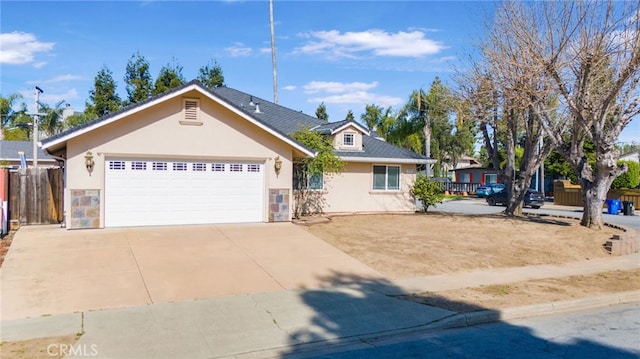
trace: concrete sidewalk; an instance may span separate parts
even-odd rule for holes
[[[256,357],[279,357],[296,356],[310,347],[359,342],[361,337],[390,335],[420,329],[436,329],[475,323],[482,320],[495,320],[514,315],[514,310],[482,312],[470,317],[394,298],[388,295],[425,291],[435,292],[457,288],[544,278],[551,278],[613,270],[627,270],[640,268],[640,253],[629,256],[564,264],[467,272],[392,281],[336,274],[335,287],[301,290],[293,290],[171,303],[165,303],[16,320],[2,321],[2,340],[17,340],[85,332],[76,344],[77,348],[95,348],[99,358],[207,358],[231,356]],[[561,305],[560,309],[567,310],[586,305],[605,305],[620,302],[618,297],[608,297],[595,301],[588,298]],[[525,308],[530,314],[542,314],[548,304]],[[625,300],[637,300],[638,295],[627,295]]]

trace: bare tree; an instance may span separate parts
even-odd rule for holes
[[[581,225],[594,228],[602,228],[602,207],[609,188],[614,179],[628,169],[625,165],[616,165],[619,154],[615,147],[619,134],[640,112],[640,96],[638,86],[640,79],[640,13],[638,1],[617,2],[612,0],[603,1],[521,2],[503,3],[496,14],[499,35],[509,39],[501,44],[520,52],[521,56],[514,58],[503,57],[499,65],[510,69],[527,83],[525,87],[529,97],[529,107],[539,119],[547,135],[559,152],[572,166],[582,187],[584,209]],[[597,153],[595,163],[589,163],[584,152],[585,141],[591,141]],[[549,101],[554,95],[558,101]]]
[[[543,129],[537,115],[533,109],[529,93],[537,84],[537,78],[512,65],[530,61],[527,57],[508,34],[501,34],[501,24],[499,20],[490,28],[489,37],[480,48],[482,56],[480,61],[474,63],[469,71],[459,79],[462,95],[471,106],[471,110],[478,124],[489,157],[508,193],[508,201],[505,213],[510,216],[522,215],[522,203],[533,176],[553,148],[552,142],[546,142],[543,147],[538,146],[544,135]],[[505,156],[505,162],[501,161],[501,155]],[[552,102],[549,98],[547,93],[547,101]]]

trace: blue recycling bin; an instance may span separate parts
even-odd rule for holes
[[[607,207],[607,214],[610,214],[617,215],[618,213],[621,209],[621,202],[620,200],[612,199],[608,199],[607,201],[606,199]]]

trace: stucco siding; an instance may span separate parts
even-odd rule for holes
[[[210,100],[200,97],[199,125],[185,125],[180,123],[183,118],[183,97],[169,100],[108,125],[67,141],[67,192],[65,198],[69,198],[69,191],[76,189],[101,190],[101,222],[104,223],[104,169],[106,160],[117,158],[146,159],[178,159],[208,160],[227,159],[265,163],[265,189],[274,188],[291,188],[292,147],[275,136],[239,117],[223,107]],[[84,157],[87,151],[91,151],[94,157],[95,165],[92,173],[88,173],[84,164]],[[275,174],[274,161],[278,155],[282,161],[282,169],[279,176]],[[268,205],[265,199],[265,221],[268,220]],[[66,200],[65,207],[67,213],[71,213],[70,203]],[[184,97],[197,98],[197,92]]]
[[[334,148],[341,150],[345,150],[362,151],[362,133],[355,126],[349,126],[344,129],[334,134]],[[354,135],[354,146],[345,146],[343,140],[343,135],[346,133],[350,133]]]
[[[410,196],[409,191],[415,180],[415,165],[401,165],[400,184],[400,190],[390,191],[373,190],[373,163],[346,163],[345,167],[341,173],[330,178],[325,178],[325,204],[324,209],[325,213],[340,212],[415,212],[415,202]],[[375,163],[375,165],[394,165],[396,164]]]

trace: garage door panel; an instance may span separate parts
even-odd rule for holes
[[[264,166],[260,163],[202,162],[176,161],[140,161],[116,159],[105,162],[105,227],[122,226],[166,225],[247,222],[261,222],[264,217]]]

